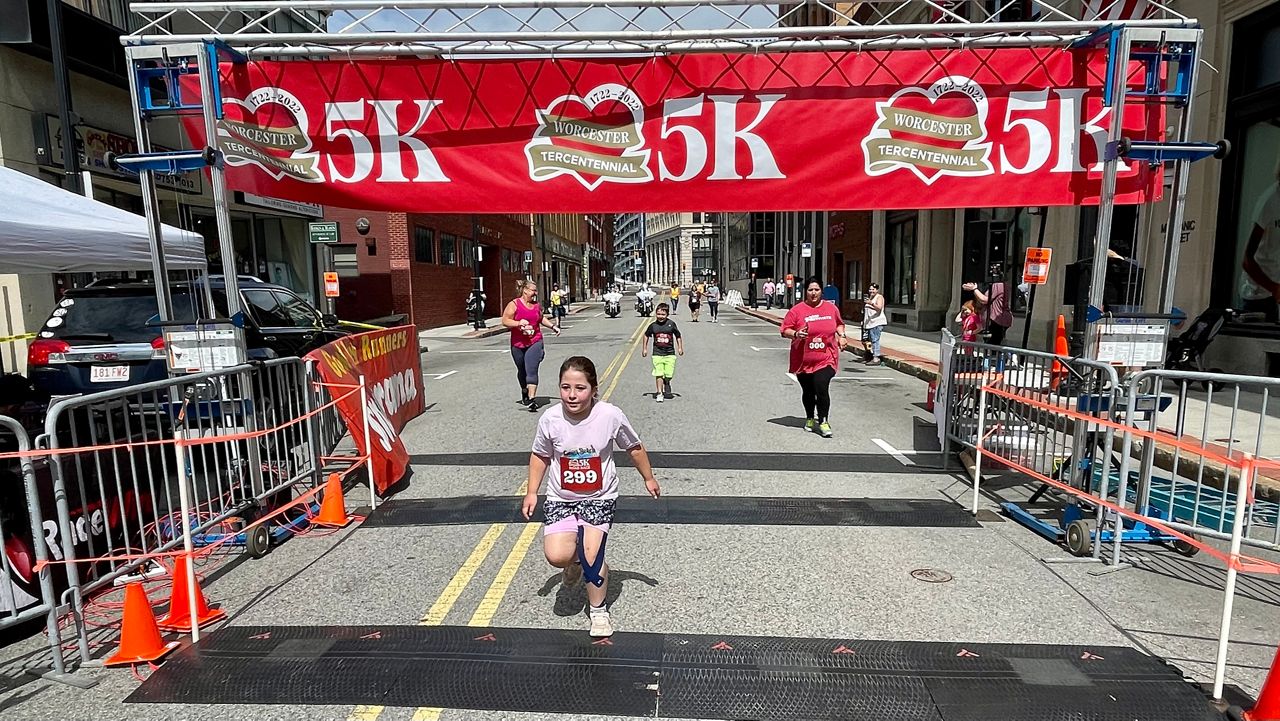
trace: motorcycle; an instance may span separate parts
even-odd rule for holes
[[[636,308],[638,315],[646,317],[652,315],[654,306],[652,298],[643,298],[637,297],[636,304]]]
[[[619,301],[615,300],[605,300],[605,312],[608,317],[615,318],[619,316],[621,311],[621,305]]]

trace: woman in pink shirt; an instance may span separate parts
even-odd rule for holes
[[[517,369],[517,376],[521,389],[521,403],[527,406],[530,412],[536,412],[539,407],[537,401],[538,371],[545,354],[541,329],[544,326],[552,330],[558,337],[561,333],[560,329],[544,316],[541,306],[536,300],[537,286],[534,281],[526,279],[521,286],[520,296],[507,304],[502,317],[502,324],[510,330],[511,353]]]
[[[531,518],[538,503],[538,490],[544,478],[548,481],[544,506],[544,553],[550,565],[563,569],[563,585],[567,588],[583,578],[587,579],[591,637],[608,637],[613,631],[606,603],[608,568],[604,561],[605,543],[613,521],[619,483],[613,456],[615,449],[627,450],[651,497],[657,499],[662,491],[652,472],[648,455],[626,416],[616,406],[598,399],[598,377],[592,360],[578,355],[565,360],[560,369],[560,403],[540,418],[529,461],[527,491],[521,508],[526,519]]]
[[[825,439],[833,436],[829,423],[830,398],[829,385],[839,368],[839,353],[846,347],[845,326],[837,306],[822,298],[823,285],[819,279],[811,278],[806,283],[804,300],[790,309],[781,326],[781,334],[792,341],[790,355],[790,372],[795,375],[802,388],[802,400],[806,413],[805,431],[812,431],[816,428]]]

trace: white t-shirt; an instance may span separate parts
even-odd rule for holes
[[[887,318],[883,309],[877,310],[869,300],[864,305],[864,311],[862,328],[868,329],[887,325]]]
[[[586,498],[613,499],[619,497],[618,478],[613,456],[615,448],[629,450],[642,442],[619,407],[603,401],[596,401],[586,419],[575,422],[565,418],[562,405],[556,405],[544,413],[539,421],[531,452],[550,460],[545,482],[547,499],[560,501],[574,501]],[[599,490],[579,493],[571,489],[576,485],[599,486]]]
[[[1253,223],[1264,230],[1254,257],[1259,267],[1273,281],[1280,282],[1280,182],[1270,188],[1267,194],[1257,205]],[[1272,293],[1257,285],[1247,273],[1242,272],[1240,290],[1242,298],[1249,300],[1268,299]]]

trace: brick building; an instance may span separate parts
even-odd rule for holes
[[[827,225],[827,279],[840,289],[840,304],[844,319],[861,319],[863,299],[867,285],[872,282],[871,267],[872,216],[869,212],[833,211],[828,214]]]
[[[530,216],[521,214],[497,215],[382,213],[326,207],[326,219],[339,221],[340,243],[330,246],[334,268],[340,277],[340,294],[335,308],[340,317],[357,321],[398,313],[409,314],[410,321],[423,328],[466,322],[465,301],[471,290],[477,264],[487,297],[486,315],[492,317],[501,312],[502,304],[512,296],[517,282],[526,275],[525,252],[531,250]],[[364,234],[359,229],[361,218],[369,224]],[[474,262],[476,245],[481,248],[479,264]]]
[[[486,317],[495,317],[514,295],[517,282],[531,276],[543,287],[542,298],[548,298],[551,284],[570,287],[573,299],[580,302],[605,283],[612,253],[612,219],[604,215],[450,214],[384,213],[326,207],[325,219],[339,222],[340,242],[330,246],[333,268],[338,272],[341,286],[335,312],[347,320],[366,320],[404,312],[420,329],[466,322],[465,304],[478,269],[486,295]],[[479,262],[474,261],[477,244],[481,249]]]

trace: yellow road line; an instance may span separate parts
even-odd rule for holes
[[[436,601],[421,620],[421,625],[440,625],[491,551],[493,547],[509,524],[502,523],[492,525],[454,576]]]
[[[421,620],[420,625],[440,625],[492,550],[498,540],[509,524],[502,523],[491,526]],[[369,705],[355,706],[347,721],[377,721],[385,709],[385,706]],[[435,711],[435,716],[425,715],[421,716],[421,721],[433,721],[439,718],[440,709],[420,708],[413,718],[419,719],[419,713]]]
[[[621,363],[613,377],[608,389],[601,396],[601,400],[606,401],[610,398],[615,390],[622,375],[634,354],[634,350],[638,345],[643,335],[637,335],[629,345],[623,351],[624,355]]]
[[[537,521],[525,525],[524,529],[496,575],[485,595],[468,623],[469,626],[486,626],[490,625],[500,603],[528,552],[542,524]]]
[[[421,621],[421,625],[440,625],[476,574],[509,524],[502,523],[492,525],[479,542]],[[515,575],[531,547],[541,523],[527,523],[497,574],[467,625],[486,626],[490,624]],[[619,377],[640,338],[646,323],[642,321],[629,338],[627,345],[611,360],[602,377],[607,379],[616,366]],[[347,721],[377,721],[386,707],[380,706],[356,706]],[[444,709],[436,707],[418,707],[412,717],[413,721],[439,721]],[[517,491],[518,496],[527,493],[527,477]]]

